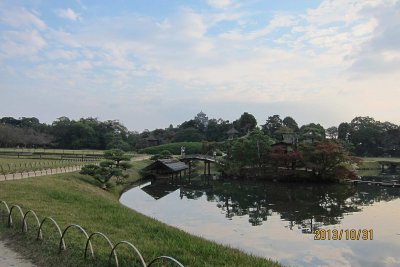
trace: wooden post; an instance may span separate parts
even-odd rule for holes
[[[208,175],[212,174],[210,172],[210,164],[212,163],[208,162]]]
[[[207,163],[208,162],[204,161],[204,175],[206,175],[206,169]]]
[[[381,172],[384,172],[384,163],[382,163],[381,166]]]

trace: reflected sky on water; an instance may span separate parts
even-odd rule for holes
[[[277,260],[284,264],[294,266],[400,266],[400,188],[388,188],[366,185],[323,185],[267,183],[260,183],[245,181],[209,181],[196,181],[189,185],[170,184],[165,182],[145,183],[124,193],[120,199],[121,203],[141,213],[196,235],[224,244],[239,248],[249,253]],[[338,240],[314,240],[313,232],[317,229],[373,229],[373,240],[364,241]]]

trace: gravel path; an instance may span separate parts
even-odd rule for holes
[[[0,266],[3,267],[36,267],[32,263],[27,260],[22,258],[21,255],[15,252],[8,247],[6,246],[6,242],[2,240],[0,240]]]

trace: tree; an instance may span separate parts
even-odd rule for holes
[[[174,138],[173,142],[198,142],[203,140],[204,138],[204,136],[200,133],[198,129],[192,128],[183,128],[185,129],[180,129],[176,134]]]
[[[333,127],[330,127],[326,129],[326,133],[328,137],[328,138],[333,139],[337,139],[338,137],[338,128],[335,126],[331,126]]]
[[[284,118],[282,122],[284,126],[293,130],[293,132],[298,132],[299,130],[298,124],[297,123],[292,117],[288,116]]]
[[[301,159],[301,155],[298,150],[293,150],[289,151],[280,146],[276,146],[271,149],[270,156],[271,161],[272,161],[275,168],[275,172],[276,170],[277,172],[279,167],[291,168],[293,170],[295,169],[297,162],[297,161]]]
[[[338,128],[338,139],[339,139],[343,141],[348,142],[349,140],[350,133],[351,129],[351,127],[349,123],[343,122],[345,123],[341,123]]]
[[[168,150],[164,150],[162,151],[158,154],[154,155],[149,159],[153,160],[164,159],[168,159],[172,158],[172,153]]]
[[[400,128],[396,128],[398,129],[392,129],[385,132],[382,138],[383,146],[385,153],[392,156],[399,157],[400,155]]]
[[[208,125],[205,133],[207,141],[222,141],[227,139],[227,133],[232,127],[232,125],[229,121],[221,119],[211,119],[208,121]]]
[[[117,182],[122,182],[122,179],[128,176],[123,172],[132,167],[132,165],[128,161],[130,160],[130,156],[126,155],[122,150],[117,149],[113,149],[104,152],[104,156],[105,160],[100,162],[99,166],[93,164],[87,165],[82,168],[80,172],[82,174],[91,176],[99,182],[100,182],[103,189],[107,189],[109,185],[109,182],[114,176],[117,180]]]
[[[274,116],[269,116],[265,124],[263,125],[262,126],[263,132],[271,137],[278,137],[279,140],[279,136],[274,136],[274,134],[277,130],[283,126],[283,122],[280,117],[279,115],[272,115]]]
[[[254,130],[257,125],[257,122],[255,118],[252,114],[245,112],[244,112],[239,119],[233,122],[234,127],[240,132],[240,135],[244,135],[250,131]]]
[[[323,140],[323,141],[310,144],[302,144],[300,147],[300,151],[302,155],[303,162],[306,167],[312,169],[315,177],[322,179],[333,179],[350,178],[355,176],[354,172],[348,167],[352,164],[356,162],[355,158],[349,156],[348,152],[337,142],[332,140]],[[342,177],[336,177],[337,172],[341,172]],[[347,173],[343,171],[347,169]]]
[[[234,140],[228,148],[228,159],[224,168],[226,173],[236,175],[245,175],[248,173],[241,173],[244,171],[244,167],[249,167],[255,169],[257,172],[261,171],[262,167],[268,160],[270,147],[273,142],[269,136],[265,135],[259,130],[255,129],[247,136],[243,138],[239,138]]]
[[[316,141],[320,141],[325,139],[325,129],[319,124],[312,123],[304,125],[300,128],[300,140],[302,141],[306,140],[311,141],[311,143],[315,142]]]
[[[375,120],[370,117],[356,117],[351,121],[350,126],[350,130],[349,141],[352,142],[355,148],[355,152],[357,155],[370,156],[378,156],[383,154],[383,149],[381,143],[381,138],[383,133],[380,127],[380,122]]]

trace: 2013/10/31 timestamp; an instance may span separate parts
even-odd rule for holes
[[[327,229],[329,230],[324,229],[314,230],[314,240],[373,240],[373,229]]]

